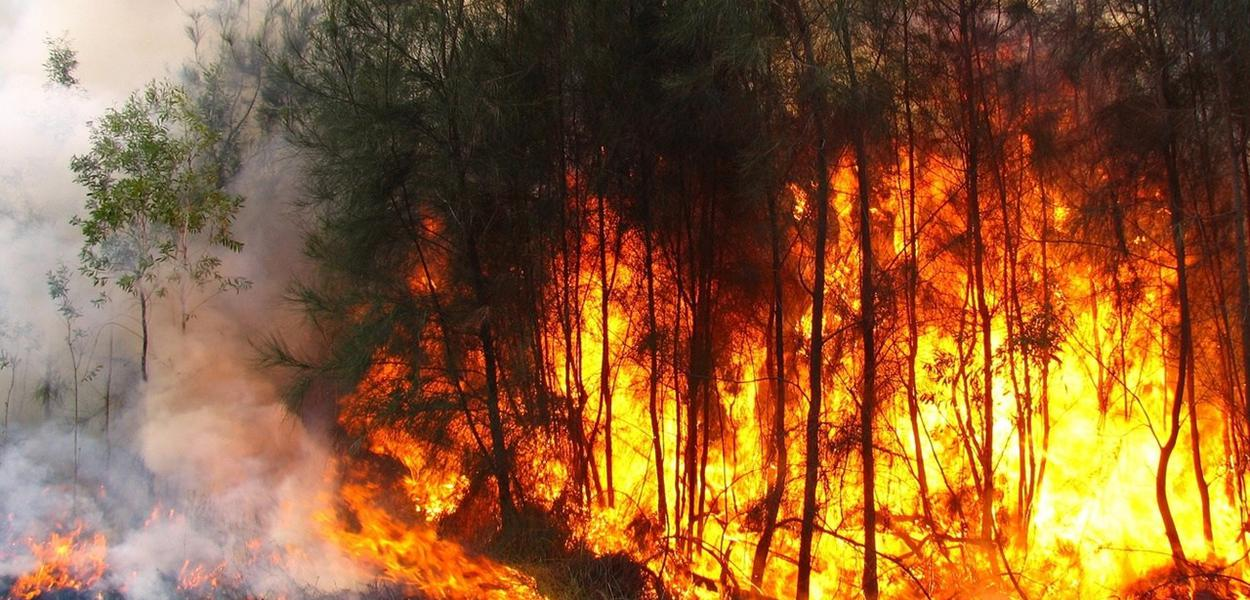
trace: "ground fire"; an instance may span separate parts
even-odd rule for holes
[[[1250,3],[1212,0],[575,0],[288,0],[263,6],[224,0],[189,9],[194,56],[178,80],[154,80],[79,130],[66,166],[78,196],[58,240],[75,239],[74,255],[44,269],[49,306],[10,306],[0,286],[0,384],[7,385],[0,461],[0,595],[10,598],[434,598],[1250,598],[1250,210]],[[91,58],[69,36],[44,40],[44,94],[83,99],[91,93]],[[7,216],[0,223],[22,246],[43,221]]]

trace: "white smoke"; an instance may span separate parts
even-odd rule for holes
[[[92,308],[90,284],[79,277],[70,282],[75,306],[84,314],[76,325],[88,333],[78,342],[85,370],[96,374],[80,384],[78,436],[71,425],[73,407],[63,321],[48,294],[45,274],[61,265],[76,266],[80,239],[69,221],[86,198],[68,168],[70,157],[87,149],[88,122],[153,78],[172,78],[194,49],[184,32],[192,5],[165,0],[102,2],[0,0],[0,165],[0,347],[21,362],[0,372],[0,402],[15,382],[10,425],[0,452],[0,567],[0,584],[32,567],[25,537],[81,524],[109,537],[107,588],[124,590],[128,598],[167,598],[185,566],[228,567],[224,579],[255,593],[293,596],[358,588],[365,575],[317,534],[317,512],[324,511],[332,482],[332,458],[320,436],[287,412],[280,402],[281,382],[258,368],[252,340],[277,329],[298,341],[300,318],[280,300],[282,291],[299,264],[297,227],[286,205],[296,190],[294,165],[282,158],[281,144],[268,144],[246,162],[232,189],[248,199],[235,233],[245,245],[242,253],[225,257],[224,273],[253,280],[254,289],[215,298],[198,311],[185,335],[173,325],[171,306],[155,311],[150,382],[138,382],[135,365],[134,311],[122,294],[101,309]],[[52,89],[44,84],[45,38],[63,35],[78,53],[81,90]],[[36,391],[58,385],[60,402],[39,402]],[[106,440],[103,413],[107,393],[111,412]]]

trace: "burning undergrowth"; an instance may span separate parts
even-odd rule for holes
[[[129,401],[159,415],[164,423],[183,423],[186,428],[171,439],[165,426],[155,431],[138,425],[135,432],[107,442],[94,435],[78,435],[59,423],[19,430],[4,448],[0,461],[0,514],[4,515],[0,569],[9,596],[24,598],[50,597],[75,590],[132,598],[183,597],[304,596],[354,587],[364,574],[308,529],[313,503],[329,491],[317,491],[333,475],[332,464],[310,447],[301,449],[308,468],[301,471],[288,463],[275,470],[281,447],[298,438],[300,430],[274,405],[254,404],[256,387],[241,397],[227,389],[189,389],[190,374],[182,370],[173,389],[160,376],[150,382],[149,395]],[[161,400],[190,394],[232,405],[229,415],[201,407],[186,411]],[[267,434],[247,440],[237,437],[243,423],[267,423]],[[214,360],[214,373],[222,373],[222,361]]]
[[[80,436],[76,465],[72,430],[58,424],[21,430],[6,446],[0,460],[0,509],[6,517],[0,529],[0,596],[16,598],[405,598],[537,597],[534,579],[471,552],[440,534],[433,514],[419,514],[401,482],[418,475],[396,461],[365,452],[353,458],[332,459],[266,391],[275,388],[249,374],[250,365],[233,372],[217,355],[188,346],[179,367],[153,379],[143,400],[143,423],[161,423],[160,427],[139,426],[132,445],[115,439],[109,448],[97,436]],[[220,403],[202,403],[204,398],[218,398]],[[169,426],[182,427],[175,436]],[[219,377],[204,377],[201,369]]]

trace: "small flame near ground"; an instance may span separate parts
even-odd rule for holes
[[[10,597],[25,600],[32,600],[50,592],[61,590],[85,590],[94,587],[105,575],[107,568],[106,561],[108,546],[106,538],[102,533],[86,533],[82,522],[71,528],[51,531],[45,539],[27,538],[26,545],[36,564],[31,570],[17,578],[9,592]]]
[[[378,486],[344,484],[336,511],[328,506],[316,516],[321,534],[374,574],[376,587],[397,590],[406,596],[453,599],[486,598],[541,599],[534,580],[516,570],[471,554],[457,543],[440,538],[432,527],[403,522],[380,507]],[[129,586],[139,574],[113,573],[109,561],[110,544],[107,535],[78,520],[72,527],[58,526],[42,535],[28,535],[0,556],[3,560],[18,559],[30,565],[6,587],[0,584],[0,598],[33,600],[70,592],[101,598],[129,598]],[[292,593],[272,593],[253,597],[246,574],[262,569],[283,570],[306,558],[299,548],[279,548],[258,538],[246,541],[236,556],[213,563],[185,559],[176,573],[168,573],[170,595],[181,598],[258,597],[273,599],[299,597],[308,592],[292,585]],[[155,508],[143,524],[144,529],[187,518],[173,509]],[[351,523],[344,523],[341,514],[351,514]]]

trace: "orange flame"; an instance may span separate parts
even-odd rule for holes
[[[351,555],[375,567],[381,580],[398,584],[409,592],[436,598],[455,599],[487,598],[500,599],[542,599],[542,595],[535,592],[533,579],[481,557],[470,556],[459,544],[440,539],[434,530],[425,526],[402,523],[378,507],[377,486],[348,484],[342,487],[342,499],[358,526],[350,529],[328,513],[320,516],[326,535]]]
[[[86,590],[97,584],[106,572],[107,543],[104,534],[96,533],[85,539],[81,539],[85,526],[79,524],[66,533],[52,531],[45,540],[28,539],[26,543],[37,564],[34,569],[20,576],[10,590],[10,596],[24,600],[32,600],[46,593],[64,590]]]

